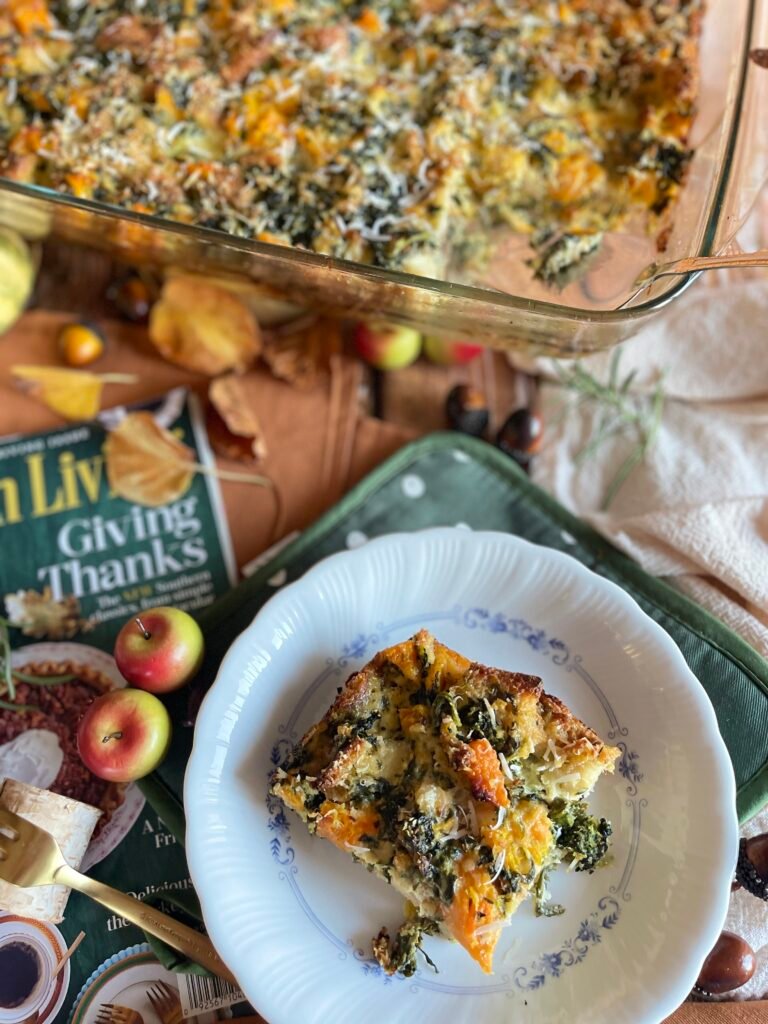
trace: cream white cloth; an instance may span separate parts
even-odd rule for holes
[[[599,509],[608,485],[637,440],[632,433],[607,440],[594,456],[577,466],[575,456],[595,432],[600,409],[587,401],[563,414],[563,403],[573,406],[573,395],[554,385],[542,385],[542,410],[545,422],[545,443],[535,463],[534,479],[648,570],[680,588],[735,629],[768,658],[768,273],[745,281],[732,274],[726,285],[709,286],[698,281],[666,314],[623,345],[619,375],[637,369],[633,392],[651,391],[663,373],[666,398],[659,434],[645,461],[632,472],[606,512]],[[587,358],[582,363],[598,379],[607,379],[609,353]]]
[[[599,509],[607,486],[634,443],[628,436],[611,440],[579,467],[573,459],[594,433],[598,411],[587,402],[558,419],[570,398],[552,383],[541,388],[546,443],[535,462],[534,479],[652,573],[681,589],[736,631],[768,658],[768,271],[744,277],[733,274],[699,281],[660,318],[623,345],[621,376],[635,367],[637,400],[654,387],[663,372],[667,398],[657,439],[646,460],[633,471],[606,512]],[[758,954],[758,968],[753,980],[733,995],[739,998],[768,997],[768,906],[745,893],[734,894],[726,927],[747,939]],[[609,354],[584,359],[583,365],[598,378],[607,378]],[[768,808],[764,810],[743,829],[747,836],[768,830]]]

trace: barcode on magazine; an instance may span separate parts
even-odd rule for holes
[[[230,1006],[234,1004],[245,1000],[244,994],[235,986],[219,978],[193,975],[177,975],[183,1017],[192,1017],[207,1012]]]

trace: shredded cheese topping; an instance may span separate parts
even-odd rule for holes
[[[98,0],[15,0],[0,5],[0,172],[7,177],[223,231],[380,265],[441,275],[483,265],[496,228],[525,235],[539,254],[538,273],[552,278],[598,246],[601,236],[638,211],[659,215],[676,195],[688,158],[687,140],[695,96],[696,19],[699,0],[643,5],[628,0],[516,0],[237,0]]]

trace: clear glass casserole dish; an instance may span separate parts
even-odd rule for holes
[[[244,239],[213,229],[192,226],[0,178],[0,222],[32,237],[52,234],[108,251],[126,262],[186,268],[204,273],[241,275],[264,287],[265,294],[347,316],[385,319],[410,324],[428,332],[471,338],[518,351],[567,357],[608,348],[630,336],[692,283],[696,275],[666,277],[637,294],[636,277],[658,257],[654,239],[641,222],[609,235],[585,274],[559,292],[534,280],[526,261],[530,254],[526,240],[511,234],[495,249],[504,256],[493,262],[481,281],[467,282],[459,269],[452,280],[436,280],[319,255],[305,250]],[[691,141],[695,153],[682,191],[671,212],[671,227],[663,260],[722,253],[731,243],[759,193],[768,171],[768,71],[749,59],[751,49],[768,46],[768,0],[709,0],[704,12],[700,50],[700,88],[698,110]]]

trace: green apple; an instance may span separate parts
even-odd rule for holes
[[[169,714],[162,702],[152,694],[141,690],[127,688],[109,692],[97,698],[88,708],[78,726],[77,737],[78,752],[84,764],[94,775],[110,781],[125,783],[141,778],[153,771],[164,759],[171,740],[171,723]]]
[[[194,676],[200,667],[204,653],[204,640],[199,625],[188,613],[176,608],[162,606],[147,610],[124,624],[116,639],[114,655],[119,671],[130,684],[153,693],[164,693],[180,688]]]
[[[392,370],[404,368],[414,362],[420,354],[422,341],[420,333],[412,328],[384,323],[369,323],[361,322],[356,325],[353,336],[353,342],[358,355],[368,364],[379,370]]]
[[[427,336],[424,340],[424,353],[430,361],[442,365],[461,365],[469,362],[481,354],[483,350],[483,346],[467,340],[447,339],[435,336]]]

